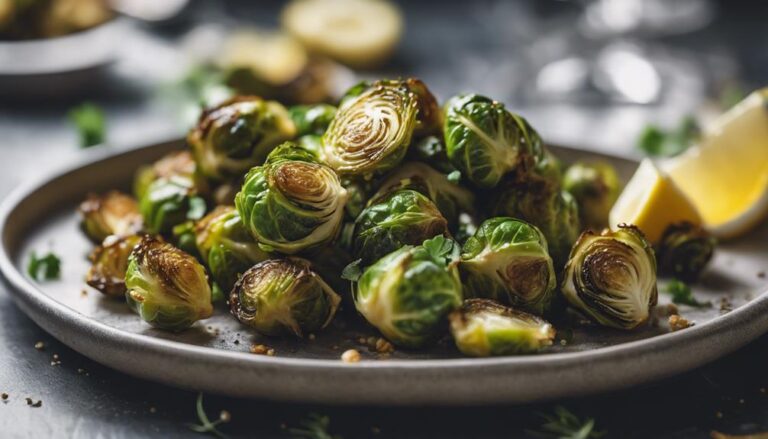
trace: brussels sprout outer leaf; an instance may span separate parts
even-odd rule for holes
[[[485,299],[469,299],[464,301],[462,307],[450,314],[451,331],[458,349],[466,355],[474,356],[509,355],[533,353],[544,347],[551,345],[555,335],[555,330],[549,323],[538,317],[499,304],[491,300]]]
[[[128,235],[139,231],[142,227],[142,219],[136,199],[117,191],[110,191],[103,195],[89,194],[86,200],[81,203],[78,210],[82,218],[82,226],[88,236],[94,241],[100,243],[109,235]]]
[[[92,263],[86,276],[86,283],[106,295],[113,297],[121,297],[125,295],[126,291],[125,279],[129,256],[141,239],[139,235],[130,235],[122,238],[116,235],[111,235],[99,246],[94,249],[90,256]]]

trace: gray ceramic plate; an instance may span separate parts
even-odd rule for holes
[[[471,404],[530,401],[591,393],[636,385],[688,370],[734,350],[768,330],[768,282],[758,274],[768,269],[768,224],[743,239],[722,245],[696,292],[698,299],[712,301],[712,308],[680,308],[683,315],[696,323],[694,327],[670,334],[664,317],[639,331],[627,333],[593,328],[575,330],[571,341],[539,355],[482,359],[462,358],[446,339],[431,350],[412,352],[398,350],[390,358],[380,358],[360,344],[358,338],[376,334],[352,316],[340,316],[328,330],[318,334],[314,341],[262,339],[241,326],[222,309],[184,333],[174,334],[152,329],[139,320],[121,301],[109,299],[83,285],[90,243],[79,230],[75,207],[87,192],[129,187],[135,169],[182,145],[177,141],[114,154],[107,150],[97,151],[86,163],[57,174],[43,182],[18,190],[5,200],[0,211],[1,236],[0,267],[20,308],[44,329],[74,349],[99,362],[135,376],[184,387],[233,395],[296,401],[401,405],[426,404]],[[24,273],[30,251],[44,252],[50,249],[63,257],[61,281],[34,283]],[[555,152],[566,160],[600,157],[612,161],[626,178],[635,168],[634,162],[556,147]],[[361,363],[347,364],[339,360],[340,353],[354,347],[364,354]],[[276,357],[249,354],[249,345],[262,342],[276,349]]]

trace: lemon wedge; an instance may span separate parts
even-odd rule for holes
[[[654,243],[658,241],[667,227],[672,224],[683,221],[687,221],[697,225],[701,224],[701,218],[696,208],[686,196],[667,175],[660,171],[650,159],[644,159],[639,166],[610,211],[609,217],[610,225],[615,227],[622,223],[633,224],[642,230],[650,242]]]
[[[677,185],[693,203],[701,215],[704,226],[717,238],[730,238],[745,233],[768,215],[768,88],[754,92],[726,113],[720,116],[704,134],[701,143],[665,164],[663,168]]]

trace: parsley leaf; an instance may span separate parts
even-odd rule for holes
[[[212,423],[205,412],[203,405],[203,394],[199,392],[196,402],[196,413],[201,424],[188,424],[189,428],[194,431],[200,433],[210,433],[220,438],[227,439],[226,435],[222,433],[216,428],[219,424],[229,422],[230,418],[230,414],[226,411],[222,411],[218,419]]]
[[[342,437],[338,435],[334,435],[329,432],[330,422],[330,418],[316,413],[310,413],[306,418],[300,422],[301,428],[291,428],[288,430],[291,435],[296,438],[319,439],[342,439]]]
[[[361,264],[362,264],[362,259],[357,259],[346,266],[342,271],[341,275],[342,279],[349,280],[355,282],[359,279],[363,272]]]
[[[595,439],[604,436],[605,432],[595,430],[595,419],[589,418],[582,420],[565,407],[561,406],[556,406],[552,414],[538,414],[546,421],[540,426],[538,431],[527,431],[534,436],[544,438],[571,439]]]
[[[101,144],[105,141],[105,117],[101,108],[90,103],[84,103],[79,106],[72,108],[67,115],[77,128],[80,139],[80,143],[81,147],[86,148]]]
[[[438,235],[430,239],[424,241],[422,245],[424,248],[434,260],[446,265],[451,262],[459,259],[459,254],[460,250],[458,245],[452,240],[441,235]]]
[[[700,302],[694,298],[691,287],[681,281],[673,278],[667,285],[666,290],[672,297],[673,304],[683,304],[698,307],[706,307],[711,306],[711,302]]]
[[[638,140],[638,147],[650,156],[661,156],[666,157],[678,155],[684,151],[699,139],[700,135],[700,129],[697,123],[693,117],[689,116],[682,120],[679,126],[675,130],[669,131],[665,131],[655,125],[648,125],[641,134]]]
[[[51,280],[59,278],[60,274],[60,259],[54,253],[50,252],[43,256],[38,258],[35,252],[32,252],[29,259],[27,270],[30,277],[37,281],[41,280]]]

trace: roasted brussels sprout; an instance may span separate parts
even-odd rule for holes
[[[354,221],[366,207],[370,199],[372,191],[375,190],[371,182],[359,178],[341,177],[342,186],[347,190],[348,198],[345,208],[346,216],[349,221]]]
[[[608,215],[621,190],[621,183],[615,170],[609,163],[603,162],[588,163],[578,162],[570,166],[565,173],[563,179],[563,189],[571,193],[576,200],[579,207],[580,220],[584,227],[600,230],[608,225]]]
[[[552,260],[548,253],[547,242],[542,233],[534,226],[523,221],[505,217],[496,217],[484,221],[477,231],[462,247],[461,261],[459,265],[465,297],[472,297],[493,299],[541,316],[548,310],[553,299],[557,283],[556,274]]]
[[[253,328],[261,334],[274,336],[286,334],[293,334],[299,337],[327,326],[333,318],[341,299],[322,278],[313,271],[307,261],[299,258],[286,258],[282,259],[271,259],[258,263],[245,272],[237,282],[231,293],[229,302],[232,314],[242,323]]]
[[[713,256],[716,244],[716,240],[703,229],[688,222],[683,222],[671,225],[665,230],[659,243],[657,252],[659,268],[662,273],[690,282],[696,280]]]
[[[139,314],[142,319],[154,327],[174,331],[184,330],[198,320],[212,316],[211,292],[204,267],[193,257],[169,244],[149,235],[145,235],[131,253],[125,279],[127,301],[130,307]]]
[[[394,81],[380,81],[365,89],[360,95],[344,100],[323,137],[323,160],[339,173],[365,176],[386,171],[396,166],[404,157],[416,126],[419,109],[419,98],[404,82]]]
[[[551,324],[536,316],[501,305],[494,301],[486,299],[469,299],[464,301],[461,308],[453,312],[449,315],[451,331],[457,347],[463,354],[476,357],[523,354],[532,353],[552,344],[555,335],[555,331]]]
[[[362,258],[364,266],[370,264],[385,255],[392,252],[405,245],[417,245],[427,239],[440,235],[448,236],[447,222],[433,202],[417,191],[406,189],[393,192],[371,205],[362,212],[356,221],[353,238],[353,252],[356,258]]]
[[[318,135],[313,135],[311,134],[302,136],[296,139],[296,144],[301,148],[309,152],[319,160],[321,156],[322,152],[322,137]]]
[[[322,135],[327,129],[334,117],[337,110],[334,106],[327,104],[318,104],[316,105],[300,105],[289,108],[289,113],[296,127],[298,136],[311,135]]]
[[[125,280],[129,257],[132,251],[142,238],[137,235],[120,236],[111,235],[106,238],[102,244],[94,249],[89,258],[92,264],[86,276],[87,284],[108,296],[117,297],[125,296],[126,290]]]
[[[409,149],[406,159],[426,163],[435,169],[445,174],[450,174],[458,169],[452,164],[448,158],[445,146],[442,140],[436,136],[427,136],[417,142],[414,142]]]
[[[542,152],[541,138],[525,119],[510,112],[500,103],[480,95],[465,95],[452,98],[445,104],[445,118],[443,128],[447,154],[454,166],[461,171],[463,175],[480,188],[493,188],[506,174],[523,175],[529,172],[541,158]]]
[[[419,246],[405,246],[385,256],[366,269],[353,286],[353,298],[357,310],[390,341],[398,345],[411,348],[422,346],[440,335],[445,328],[447,315],[461,305],[462,297],[461,285],[456,268],[457,245],[450,240],[442,237],[437,237]]]
[[[448,221],[453,231],[458,222],[458,217],[461,212],[466,212],[470,213],[474,211],[474,195],[468,190],[451,181],[444,175],[425,164],[417,162],[409,162],[392,171],[380,185],[377,193],[371,198],[371,202],[375,203],[387,195],[397,190],[406,189],[416,190],[429,198],[438,208],[442,214]]]
[[[240,176],[253,166],[262,164],[273,148],[296,135],[296,128],[287,110],[278,102],[265,100],[252,96],[239,96],[203,112],[196,127],[188,134],[187,141],[193,152],[198,171],[206,177],[215,180],[223,180]]]
[[[562,287],[563,295],[572,306],[602,325],[627,330],[635,328],[648,320],[651,307],[657,304],[656,262],[653,250],[639,229],[633,226],[621,225],[617,231],[605,230],[599,235],[589,231],[583,233],[573,248],[565,270],[565,277]]]
[[[195,232],[197,249],[209,270],[212,279],[219,291],[230,291],[241,274],[254,264],[268,259],[269,255],[261,249],[243,225],[239,215],[233,206],[219,206],[195,224]]]
[[[94,241],[101,243],[108,235],[118,235],[122,236],[138,232],[142,227],[142,219],[136,199],[117,191],[110,191],[103,195],[89,194],[86,200],[81,203],[78,210],[82,218],[82,226],[87,235]]]
[[[581,229],[578,216],[578,208],[574,199],[568,192],[557,189],[549,182],[537,179],[524,184],[514,184],[501,188],[497,193],[497,197],[493,211],[494,216],[503,216],[515,218],[531,223],[542,231],[547,241],[549,252],[556,266],[561,268],[567,259],[570,249],[577,238]]]
[[[205,201],[198,193],[193,181],[187,178],[179,176],[175,176],[168,178],[161,178],[150,184],[139,201],[139,208],[143,217],[145,231],[152,233],[171,233],[174,227],[188,220],[199,220],[206,212],[207,207]]]
[[[270,157],[265,165],[253,168],[246,176],[241,191],[236,195],[235,204],[244,225],[265,250],[291,254],[330,242],[336,238],[342,223],[347,193],[332,169],[313,160],[313,155],[290,143],[281,147]]]
[[[195,161],[190,151],[179,151],[170,153],[154,163],[140,168],[135,175],[133,189],[134,196],[138,199],[142,198],[151,184],[159,179],[182,178],[189,179],[192,183],[198,193],[208,193],[208,187],[207,182],[197,174]]]
[[[200,260],[200,255],[196,246],[195,226],[196,222],[192,220],[188,220],[174,226],[171,231],[171,243],[181,250],[186,252]]]

